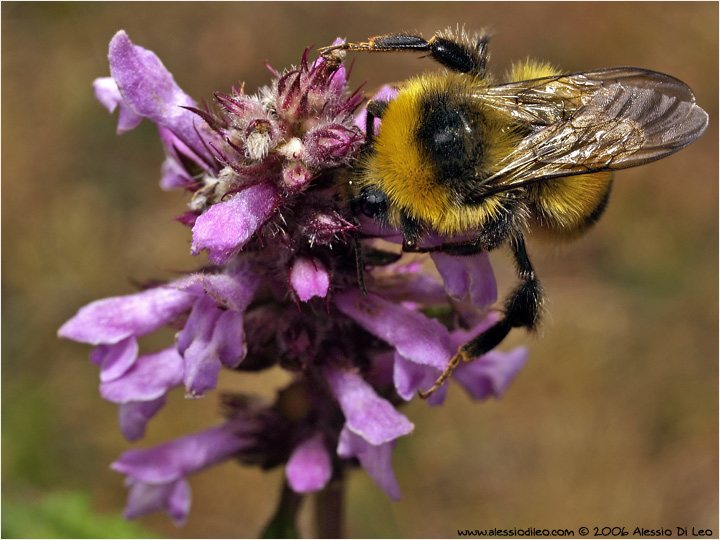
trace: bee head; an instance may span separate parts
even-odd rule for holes
[[[378,188],[371,186],[365,186],[360,192],[358,197],[354,202],[355,206],[365,215],[369,217],[383,222],[387,222],[388,210],[388,203],[386,195]]]

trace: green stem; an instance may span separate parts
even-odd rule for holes
[[[344,538],[344,505],[343,496],[344,480],[341,478],[332,482],[325,488],[316,494],[315,503],[315,515],[316,537],[325,539],[330,538]]]
[[[295,493],[287,484],[283,479],[283,488],[278,506],[275,513],[266,526],[261,535],[261,538],[299,538],[299,535],[296,524],[296,518],[302,499],[302,495]]]

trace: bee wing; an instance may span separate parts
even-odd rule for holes
[[[703,133],[708,123],[708,114],[696,104],[692,90],[680,81],[667,75],[635,68],[614,68],[506,84],[485,89],[476,96],[489,106],[510,117],[515,123],[528,126],[531,131],[511,153],[498,164],[499,168],[493,175],[483,181],[483,185],[493,185],[492,191],[510,189],[524,183],[555,177],[627,168],[662,158],[690,144]]]

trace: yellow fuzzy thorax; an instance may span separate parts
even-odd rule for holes
[[[481,102],[470,98],[477,89],[486,86],[486,81],[460,74],[450,74],[441,72],[417,77],[408,82],[384,113],[380,130],[374,142],[373,154],[366,162],[360,185],[374,185],[385,193],[391,203],[389,217],[392,223],[398,225],[401,211],[413,218],[424,222],[440,234],[450,235],[479,229],[501,211],[500,199],[493,198],[471,206],[462,203],[450,187],[437,180],[436,167],[417,140],[416,131],[421,115],[422,100],[435,95],[451,94],[464,96],[466,101],[476,107],[484,119],[484,163],[491,165],[498,162],[513,149],[518,136],[506,129],[507,121],[500,118],[489,109],[484,109]],[[470,172],[481,177],[492,173],[492,167]]]

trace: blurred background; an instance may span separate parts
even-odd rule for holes
[[[88,361],[89,347],[56,339],[56,329],[89,300],[133,292],[132,280],[169,277],[169,271],[195,268],[198,262],[189,256],[190,231],[171,220],[185,210],[185,195],[160,191],[157,184],[163,155],[155,127],[147,122],[119,138],[115,119],[93,99],[92,79],[109,75],[106,46],[117,29],[125,29],[134,42],[157,53],[185,91],[200,101],[243,80],[249,93],[271,81],[265,60],[278,70],[298,62],[306,46],[330,44],[338,35],[355,41],[386,32],[414,29],[427,35],[457,23],[493,32],[491,66],[499,75],[514,61],[536,56],[570,71],[631,65],[669,73],[691,85],[711,124],[699,142],[663,161],[618,173],[607,214],[587,237],[571,246],[548,250],[530,239],[530,252],[548,294],[548,315],[538,338],[515,332],[505,347],[527,343],[531,360],[502,400],[476,404],[454,387],[445,406],[433,409],[416,399],[402,411],[416,424],[414,435],[400,439],[393,461],[404,499],[394,504],[361,472],[351,475],[346,496],[348,537],[456,537],[457,529],[613,527],[688,527],[718,529],[718,3],[448,3],[26,3],[2,2],[2,536],[110,536],[256,537],[274,510],[284,471],[264,472],[227,463],[191,478],[193,506],[187,525],[177,530],[163,513],[141,519],[138,528],[124,528],[118,519],[127,497],[122,478],[107,466],[130,446],[119,434],[115,406],[99,399],[97,369]],[[220,419],[216,395],[187,402],[179,391],[150,426],[142,447],[215,425]],[[371,89],[436,67],[428,60],[401,54],[357,56],[351,81]],[[286,381],[279,373],[223,378],[219,387],[270,394]],[[492,255],[502,292],[514,281],[508,255],[500,251]],[[313,536],[311,502],[302,509],[300,524],[303,535]],[[170,332],[151,337],[148,346],[163,347],[173,338]],[[76,529],[72,514],[96,529]]]

